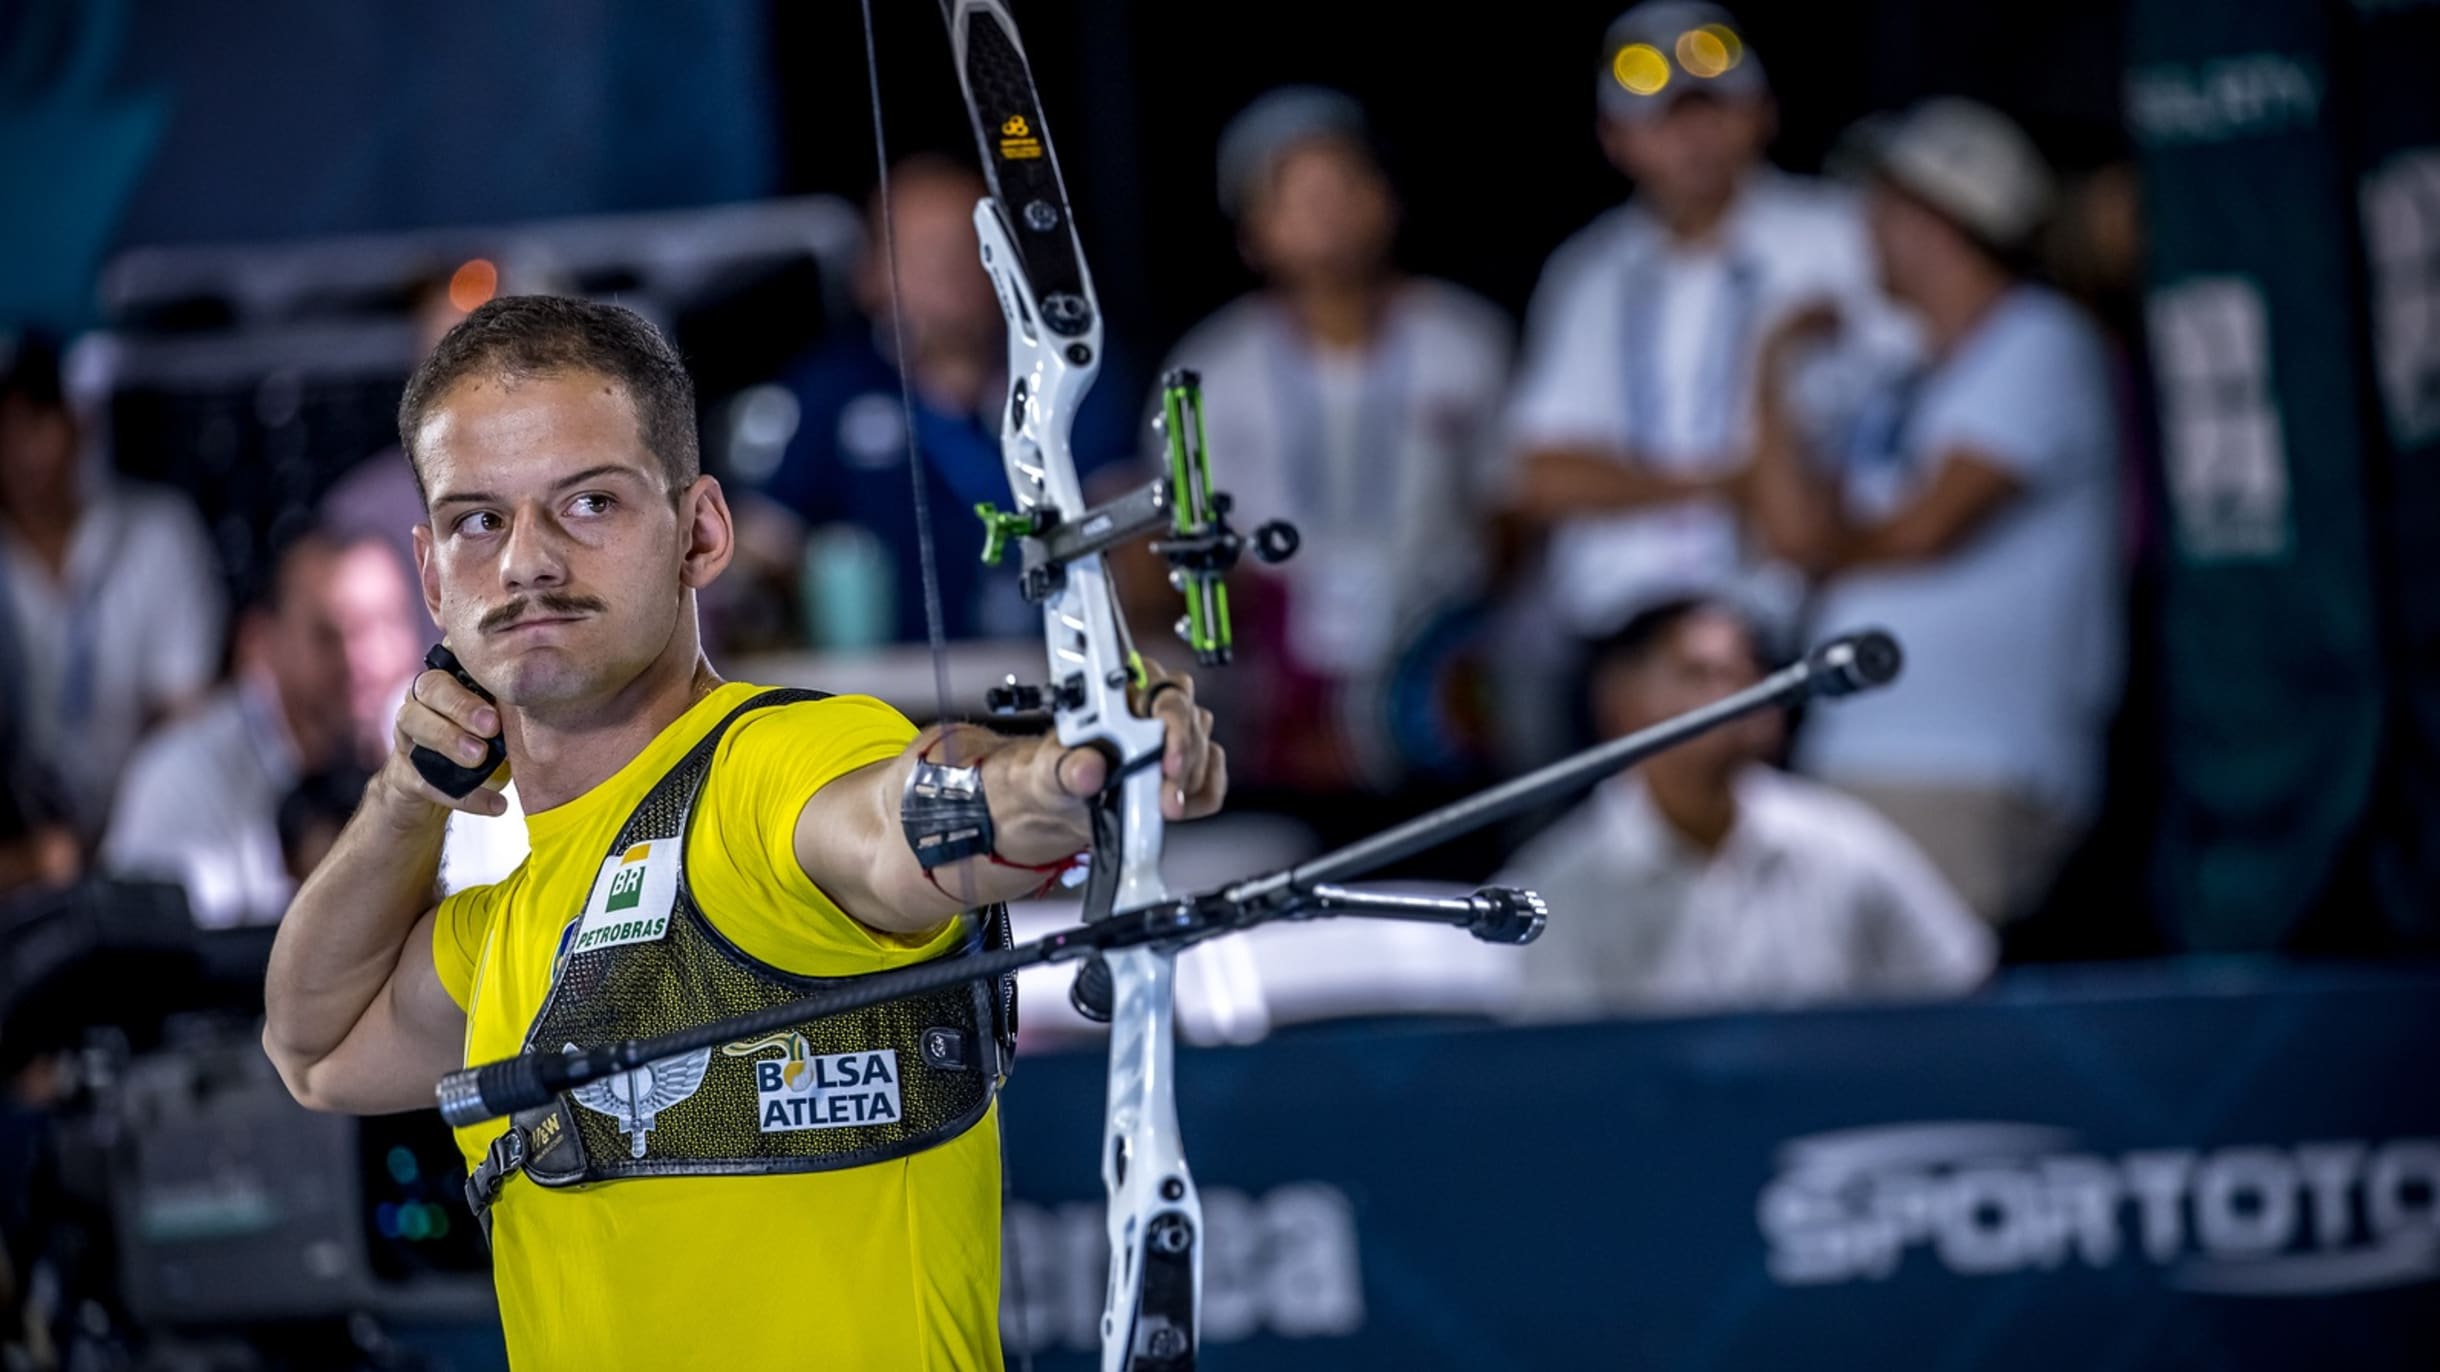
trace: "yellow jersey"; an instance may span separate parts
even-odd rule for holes
[[[493,1210],[493,1271],[510,1361],[518,1369],[750,1372],[802,1368],[940,1372],[998,1368],[999,1165],[996,1110],[949,1142],[898,1160],[833,1171],[755,1176],[640,1178],[551,1191],[513,1175]],[[898,712],[872,698],[849,696],[761,709],[740,718],[718,744],[683,855],[689,882],[705,917],[747,954],[789,973],[836,978],[938,957],[964,936],[959,920],[927,939],[904,939],[860,925],[812,882],[794,857],[794,827],[807,798],[832,779],[899,754],[916,731]],[[584,908],[608,848],[642,797],[713,725],[764,687],[731,682],[699,700],[608,780],[567,803],[526,816],[531,856],[502,882],[451,894],[437,914],[432,945],[440,980],[467,1015],[467,1063],[514,1056],[543,1004],[562,930]],[[481,1160],[504,1120],[456,1131],[469,1168]]]

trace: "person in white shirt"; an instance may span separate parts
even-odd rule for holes
[[[70,825],[85,845],[99,838],[122,769],[145,728],[200,699],[219,669],[225,612],[221,572],[199,517],[172,492],[112,479],[63,388],[56,349],[29,339],[13,349],[0,384],[0,612],[11,617],[26,742],[57,786]]]
[[[1605,154],[1634,183],[1634,198],[1573,236],[1548,262],[1529,311],[1525,359],[1507,420],[1515,512],[1549,531],[1546,592],[1560,631],[1597,638],[1655,599],[1697,591],[1731,594],[1774,631],[1792,623],[1802,583],[1759,554],[1738,516],[1736,489],[1751,465],[1753,366],[1759,341],[1791,308],[1825,295],[1841,299],[1859,322],[1858,348],[1904,349],[1905,330],[1877,297],[1859,209],[1848,190],[1779,173],[1764,160],[1776,113],[1759,59],[1727,12],[1710,4],[1655,0],[1627,11],[1607,31],[1598,78],[1598,132]]]
[[[1924,103],[1864,139],[1861,160],[1871,170],[1870,219],[1880,271],[1892,294],[1921,317],[1929,363],[1894,376],[1841,433],[1815,433],[1782,397],[1787,362],[1840,319],[1831,307],[1794,316],[1767,346],[1754,512],[1774,549],[1823,580],[1814,620],[1825,633],[1874,624],[1893,631],[1906,649],[1906,673],[1889,689],[1814,715],[1798,745],[1801,767],[1872,802],[1918,842],[1980,915],[1996,924],[2024,914],[2039,901],[2099,801],[2106,734],[2120,686],[2123,608],[2118,535],[2118,409],[2106,343],[2065,298],[2024,280],[2015,263],[2043,218],[2052,180],[2033,146],[2007,118],[1978,104],[1948,98]]]
[[[279,823],[282,808],[301,785],[328,791],[333,778],[364,767],[376,755],[364,745],[363,714],[386,703],[393,714],[409,680],[421,667],[414,628],[401,609],[408,596],[394,558],[381,538],[363,535],[344,540],[310,530],[285,543],[259,599],[240,618],[233,677],[200,708],[160,729],[139,747],[127,770],[101,854],[104,867],[121,874],[162,877],[182,883],[198,925],[211,928],[277,921],[295,890],[296,878]],[[451,826],[444,848],[444,889],[502,875],[525,856],[521,816],[511,813]]]
[[[1909,842],[1870,808],[1829,788],[1778,771],[1760,761],[1777,747],[1778,715],[1763,713],[1701,735],[1602,785],[1593,797],[1524,846],[1495,881],[1539,891],[1551,907],[1547,930],[1521,956],[1513,1009],[1519,1019],[1560,1019],[1791,1005],[1847,998],[1890,998],[1963,993],[1989,974],[1995,940]],[[1753,684],[1763,672],[1756,632],[1741,613],[1723,602],[1691,598],[1664,602],[1638,614],[1596,651],[1589,684],[1603,733],[1624,736]]]
[[[1247,564],[1260,580],[1247,622],[1260,633],[1264,589],[1284,600],[1280,652],[1245,655],[1285,669],[1244,701],[1262,717],[1248,722],[1249,773],[1312,789],[1378,786],[1397,780],[1419,741],[1389,734],[1380,703],[1384,678],[1435,618],[1483,589],[1497,421],[1510,361],[1510,324],[1494,306],[1456,284],[1400,273],[1392,256],[1400,207],[1359,105],[1341,92],[1292,86],[1263,95],[1230,123],[1219,144],[1220,199],[1262,284],[1193,328],[1174,349],[1166,366],[1200,372],[1215,478],[1235,499],[1233,519],[1244,530],[1284,517],[1303,533],[1302,551],[1276,569]]]
[[[348,583],[376,575],[395,580],[395,569],[377,543],[362,543],[351,553],[318,534],[305,534],[283,548],[261,596],[240,615],[234,677],[197,710],[157,731],[139,747],[127,770],[101,854],[105,867],[118,874],[168,878],[184,884],[198,925],[220,927],[277,920],[293,889],[282,855],[276,821],[279,804],[302,776],[353,760],[350,665],[335,603],[350,594]]]

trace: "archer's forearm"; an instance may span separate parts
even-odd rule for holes
[[[934,928],[953,914],[1031,895],[1050,875],[1045,869],[1085,848],[1091,836],[1084,803],[1059,789],[1057,764],[1064,752],[1053,735],[1012,739],[975,726],[958,726],[946,736],[928,729],[897,757],[857,770],[826,785],[806,804],[795,834],[796,855],[807,875],[851,917],[872,928],[908,934]],[[979,855],[926,870],[918,859],[901,817],[908,780],[924,755],[937,763],[981,766],[998,862]]]
[[[378,776],[331,850],[299,890],[279,926],[266,975],[266,1049],[285,1074],[320,1061],[345,1041],[389,980],[411,931],[432,903],[448,811],[419,798],[399,794]]]

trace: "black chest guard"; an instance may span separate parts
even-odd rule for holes
[[[648,1177],[807,1172],[852,1167],[903,1157],[955,1138],[977,1122],[993,1100],[1014,1044],[1014,983],[968,983],[798,1025],[776,1034],[698,1051],[589,1084],[539,1109],[518,1114],[467,1183],[468,1202],[482,1216],[510,1173],[521,1170],[543,1188]],[[581,1048],[655,1035],[767,1008],[855,979],[796,976],[751,958],[717,929],[696,903],[683,867],[694,808],[721,737],[747,711],[824,698],[812,691],[775,690],[756,695],[723,719],[653,786],[620,830],[587,901],[561,934],[551,988],[523,1044],[527,1051]],[[1007,911],[995,905],[953,956],[1008,942]]]

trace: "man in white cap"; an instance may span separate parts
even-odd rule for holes
[[[1383,682],[1438,614],[1481,591],[1497,425],[1511,354],[1511,325],[1495,307],[1461,286],[1400,272],[1393,256],[1400,207],[1363,110],[1349,95],[1316,87],[1284,87],[1258,98],[1226,126],[1218,147],[1219,197],[1261,286],[1207,317],[1180,341],[1166,365],[1198,370],[1207,393],[1206,432],[1243,529],[1286,517],[1306,536],[1297,557],[1257,584],[1280,597],[1282,642],[1244,661],[1265,664],[1259,676],[1230,683],[1233,708],[1246,719],[1243,774],[1320,792],[1377,789],[1394,784],[1438,738],[1401,740],[1389,727]],[[1247,613],[1249,631],[1264,632],[1266,616]]]
[[[1847,190],[1778,173],[1763,158],[1777,119],[1760,60],[1729,13],[1710,4],[1654,0],[1627,11],[1607,31],[1598,72],[1599,139],[1610,160],[1635,183],[1634,198],[1578,233],[1549,260],[1530,312],[1526,360],[1508,422],[1518,512],[1551,530],[1548,597],[1568,633],[1598,638],[1653,601],[1690,592],[1727,593],[1771,627],[1785,629],[1800,590],[1795,577],[1756,558],[1732,497],[1750,465],[1754,350],[1764,333],[1792,308],[1824,295],[1840,299],[1859,320],[1878,316],[1886,333],[1892,321],[1877,305],[1860,211]]]
[[[1894,631],[1907,649],[1907,674],[1893,689],[1816,715],[1799,744],[1799,764],[1875,804],[1914,839],[1978,913],[1998,924],[2036,904],[2099,801],[2106,730],[2120,685],[2122,591],[2117,545],[2118,418],[2108,356],[2099,332],[2060,295],[2025,280],[2020,263],[2050,204],[2052,177],[2026,136],[2003,115],[1970,101],[1945,98],[1924,103],[1856,140],[1870,183],[1868,214],[1878,266],[1890,293],[1920,319],[1928,360],[1889,381],[1840,433],[1811,432],[1786,399],[1785,369],[1808,343],[1839,326],[1835,308],[1803,311],[1765,343],[1753,511],[1772,549],[1823,581],[1815,619],[1824,632],[1877,623]]]

